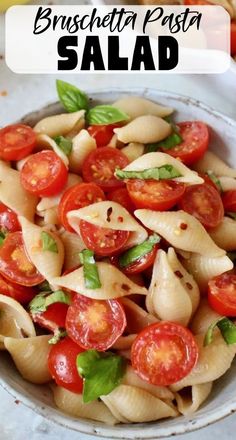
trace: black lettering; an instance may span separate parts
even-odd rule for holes
[[[119,36],[109,36],[108,39],[108,70],[128,70],[128,58],[122,57],[119,56]]]
[[[78,43],[78,37],[76,36],[64,36],[59,39],[58,44],[58,53],[61,58],[66,58],[63,60],[58,60],[58,70],[72,70],[76,68],[78,63],[78,58],[76,50],[72,49],[73,48],[69,49],[70,45],[72,47],[77,47]]]
[[[143,62],[144,66],[144,70],[155,70],[155,67],[152,54],[149,37],[147,36],[137,36],[133,55],[133,59],[132,63],[131,70],[141,70],[141,65]]]
[[[94,65],[94,70],[105,70],[100,44],[98,36],[87,36],[86,39],[84,49],[82,62],[81,66],[81,70],[90,70],[91,64],[92,62]]]
[[[179,48],[177,40],[174,37],[170,36],[160,36],[158,37],[159,51],[159,70],[170,70],[174,69],[177,65],[179,60]]]
[[[51,14],[52,11],[51,8],[48,8],[44,9],[41,7],[40,7],[37,12],[34,23],[34,27],[33,34],[37,35],[42,33],[48,29],[50,27],[51,23],[51,19],[49,18]],[[41,22],[43,19],[45,22],[43,25]]]

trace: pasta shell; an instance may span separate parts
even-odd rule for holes
[[[71,153],[69,157],[69,166],[71,171],[75,173],[80,173],[85,159],[91,151],[95,150],[96,148],[96,143],[95,139],[91,136],[90,135],[87,130],[83,129],[73,138],[72,143],[72,149]]]
[[[58,211],[57,207],[53,207],[53,208],[46,209],[44,212],[44,221],[45,225],[58,225],[60,223],[58,215]]]
[[[6,337],[19,338],[30,337],[35,336],[35,331],[34,326],[29,314],[25,310],[20,303],[12,298],[5,295],[0,294],[0,350],[5,348],[4,343]]]
[[[51,347],[48,342],[52,335],[44,335],[42,336],[37,336],[29,338],[20,339],[10,338],[5,338],[4,343],[6,348],[11,355],[18,370],[21,373],[22,377],[30,382],[37,384],[43,384],[50,381],[52,378],[49,372],[47,363],[48,357]]]
[[[196,334],[205,334],[212,323],[217,321],[219,317],[221,316],[210,307],[207,299],[203,298],[201,301],[199,306],[192,320],[190,327],[193,333]]]
[[[234,169],[230,167],[222,160],[216,155],[210,151],[207,151],[203,157],[202,159],[201,159],[193,165],[193,168],[197,171],[203,173],[210,171],[211,171],[217,176],[223,176],[235,178],[236,176],[236,169]]]
[[[19,217],[19,220],[22,227],[23,238],[26,249],[30,259],[41,274],[49,281],[53,278],[60,275],[64,259],[64,248],[62,243],[58,235],[52,232],[47,231],[55,241],[57,245],[58,252],[44,251],[42,249],[41,238],[41,234],[45,229],[34,224],[29,221],[23,217]]]
[[[204,256],[213,257],[225,256],[225,251],[217,246],[213,241],[199,221],[191,215],[183,211],[163,212],[156,212],[149,210],[141,209],[135,211],[135,215],[145,226],[159,234],[167,240],[172,246],[181,250],[197,253]]]
[[[225,192],[231,190],[236,190],[236,179],[235,179],[231,177],[219,177],[219,179],[223,192]]]
[[[219,226],[210,230],[209,233],[211,237],[217,245],[221,247],[227,251],[234,251],[236,248],[236,221],[230,218],[226,217],[224,217],[222,222],[221,222]]]
[[[60,235],[61,240],[64,246],[65,257],[64,258],[64,267],[63,265],[64,270],[68,270],[76,267],[81,265],[79,254],[82,250],[86,248],[86,247],[80,236],[74,233],[70,233],[70,232],[64,230]]]
[[[82,399],[82,395],[73,393],[69,391],[64,388],[57,386],[52,387],[55,403],[62,411],[72,416],[77,418],[81,418],[90,419],[103,422],[109,425],[113,425],[119,422],[111,413],[104,403],[96,401],[89,403],[84,404]]]
[[[177,415],[177,411],[172,408],[161,400],[144,390],[133,386],[125,385],[121,385],[116,388],[107,396],[101,396],[101,400],[105,403],[118,420],[120,415],[121,421],[127,420],[127,422],[145,422],[162,419],[168,417],[174,417]]]
[[[135,160],[144,154],[144,148],[145,150],[144,144],[132,142],[127,146],[121,149],[122,152],[129,160],[131,162]]]
[[[162,118],[168,116],[173,113],[173,108],[163,106],[146,99],[135,96],[130,96],[119,99],[112,105],[121,110],[130,116],[131,119],[134,119],[140,116],[148,115],[152,115],[157,116]]]
[[[120,336],[114,344],[113,343],[112,349],[121,350],[127,350],[131,348],[132,344],[134,341],[137,335],[135,334],[130,334],[126,336]]]
[[[14,169],[10,168],[2,161],[0,161],[0,201],[10,208],[19,215],[23,215],[29,220],[33,220],[38,199],[38,198],[25,191],[21,184],[20,179],[20,173]]]
[[[125,309],[127,321],[127,329],[129,333],[138,333],[144,328],[153,323],[158,322],[158,319],[153,315],[147,312],[141,307],[140,307],[133,301],[128,298],[125,297],[120,300]]]
[[[82,267],[64,276],[52,279],[52,283],[61,287],[67,288],[90,298],[105,300],[114,298],[118,298],[123,296],[130,295],[135,293],[144,295],[148,294],[146,288],[140,286],[134,283],[120,271],[114,266],[110,264],[102,262],[98,262],[97,265],[100,280],[102,287],[97,289],[89,289],[85,287],[84,276]]]
[[[35,132],[45,134],[52,138],[57,137],[55,136],[61,135],[65,136],[70,132],[76,127],[80,120],[84,120],[85,110],[79,110],[79,111],[71,113],[60,114],[47,117],[38,122],[35,126],[34,129]]]
[[[160,141],[164,139],[170,135],[172,130],[171,125],[164,120],[156,116],[147,115],[145,116],[140,116],[136,118],[123,127],[114,129],[114,133],[116,133],[119,141],[126,143],[135,142],[146,144]]]
[[[43,148],[44,149],[49,149],[53,150],[62,161],[68,169],[69,163],[69,162],[68,158],[65,153],[61,150],[55,141],[51,137],[46,134],[39,134],[37,137],[37,145]]]
[[[82,181],[81,177],[75,174],[71,173],[69,173],[67,183],[63,190],[58,194],[54,196],[48,197],[43,197],[40,201],[37,206],[37,212],[44,211],[51,208],[57,207],[64,192],[69,188],[76,184],[81,182]]]
[[[197,173],[191,170],[178,160],[165,153],[154,152],[152,153],[148,153],[140,157],[131,163],[122,170],[127,171],[142,171],[146,169],[151,168],[160,167],[166,165],[172,165],[182,176],[172,179],[176,181],[181,182],[192,184],[203,183],[203,179],[197,175]]]
[[[175,396],[177,404],[177,407],[180,413],[186,416],[190,415],[197,411],[201,404],[206,400],[210,393],[212,389],[213,382],[210,382],[202,384],[194,385],[191,388],[190,393],[186,393],[184,388],[181,393],[176,393]],[[189,390],[188,388],[187,391]]]

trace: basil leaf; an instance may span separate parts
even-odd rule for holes
[[[233,263],[234,262],[236,261],[236,251],[234,252],[227,252],[228,259],[229,257]]]
[[[181,136],[176,132],[174,132],[164,140],[160,142],[152,144],[148,144],[145,149],[145,153],[155,152],[159,150],[159,149],[168,150],[169,150],[182,143],[183,140]]]
[[[45,280],[45,281],[40,284],[37,286],[40,292],[46,292],[46,291],[50,292],[52,291],[49,283],[47,283],[49,282]]]
[[[213,334],[214,330],[217,326],[221,332],[222,336],[227,344],[229,345],[234,344],[236,343],[236,326],[232,321],[225,317],[221,317],[210,325],[204,339],[204,346],[206,346],[212,343],[213,339]]]
[[[49,251],[54,253],[58,253],[58,249],[57,244],[53,237],[48,233],[46,231],[42,231],[41,234],[42,246],[42,250],[45,251]]]
[[[84,378],[83,395],[83,402],[86,403],[93,401],[103,395],[107,395],[120,384],[122,378],[125,372],[125,359],[110,352],[102,353],[95,350],[88,350],[77,355],[77,369],[80,376]]]
[[[71,140],[66,138],[62,136],[58,136],[54,138],[55,141],[58,146],[66,156],[69,156],[72,150],[72,142]]]
[[[219,179],[217,177],[212,171],[207,171],[206,173],[208,176],[217,187],[221,193],[222,192],[223,192],[222,186]]]
[[[142,243],[131,248],[122,254],[119,258],[119,263],[120,267],[125,267],[131,264],[142,257],[151,252],[156,243],[159,243],[161,239],[157,234],[152,234],[148,239]]]
[[[89,289],[96,289],[101,287],[101,283],[99,277],[98,269],[94,258],[94,252],[90,250],[86,249],[79,253],[80,261],[83,266],[83,270],[85,282],[85,287]]]
[[[64,107],[68,112],[75,112],[83,109],[88,110],[89,100],[86,94],[80,90],[75,86],[61,80],[57,80],[56,83],[57,91],[60,101]]]
[[[116,169],[115,173],[114,173],[117,178],[122,179],[142,179],[147,180],[151,179],[158,180],[170,179],[178,177],[182,176],[181,175],[178,170],[177,170],[171,165],[164,165],[164,166],[147,169],[140,171],[127,171],[119,169]]]
[[[163,119],[167,122],[171,124],[172,124],[172,115],[167,115],[169,116],[165,116]]]
[[[46,292],[42,292],[35,296],[31,302],[29,304],[29,309],[31,313],[40,313],[45,312],[50,305],[58,302],[66,304],[71,304],[71,299],[69,293],[67,293],[61,290],[59,290],[50,294],[50,293]]]
[[[0,231],[0,247],[2,245],[5,239],[7,234],[2,231]]]
[[[67,336],[67,331],[66,331],[62,328],[58,328],[55,332],[53,337],[48,341],[49,344],[54,345],[58,343],[61,339]]]
[[[130,118],[127,114],[120,110],[112,106],[108,105],[99,105],[89,110],[86,117],[87,121],[90,125],[94,124],[95,125],[106,125],[119,122],[128,120]]]
[[[226,215],[233,219],[234,220],[236,220],[236,212],[226,212]]]

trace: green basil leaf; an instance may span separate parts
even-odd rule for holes
[[[0,231],[0,247],[2,245],[5,239],[7,234],[2,231]]]
[[[67,336],[67,331],[62,328],[58,328],[55,332],[53,337],[48,341],[49,344],[54,345],[58,343],[61,339]]]
[[[83,266],[83,270],[85,282],[85,287],[89,289],[97,289],[101,287],[101,283],[100,280],[97,266],[94,257],[94,252],[90,250],[86,249],[79,253],[81,263]]]
[[[77,368],[80,376],[84,378],[83,395],[83,402],[86,403],[93,401],[99,398],[100,396],[109,394],[111,391],[119,385],[125,372],[125,359],[110,352],[102,353],[95,350],[88,350],[77,355]]]
[[[61,80],[57,80],[56,83],[57,91],[60,101],[64,107],[68,112],[75,112],[82,109],[87,110],[89,105],[89,100],[86,94],[80,90],[75,86]]]
[[[236,220],[236,212],[226,212],[226,215],[233,219],[234,220]]]
[[[210,325],[204,339],[204,346],[206,346],[212,343],[213,339],[213,333],[215,328],[218,327],[221,332],[222,336],[227,344],[229,345],[234,344],[236,343],[236,326],[232,321],[225,317],[221,317]]]
[[[58,253],[58,249],[57,244],[53,237],[48,233],[46,231],[42,231],[41,233],[42,249],[44,251],[49,251],[54,253]]]
[[[156,243],[159,243],[161,239],[157,234],[152,234],[154,235],[149,236],[147,240],[142,243],[131,248],[122,254],[119,258],[119,263],[120,267],[125,267],[131,264],[147,254],[152,251],[152,250]]]
[[[46,292],[42,292],[35,296],[31,302],[29,304],[29,309],[32,314],[37,313],[45,312],[50,305],[58,302],[66,304],[71,304],[71,298],[69,294],[61,290],[59,290],[50,294],[50,293]]]
[[[45,280],[45,281],[40,284],[37,286],[40,292],[50,292],[52,291],[50,286],[49,282]]]
[[[219,179],[217,177],[212,171],[207,171],[206,173],[208,176],[217,187],[221,193],[222,192],[223,192],[222,186]]]
[[[66,156],[69,156],[72,150],[72,142],[71,140],[66,138],[62,136],[58,136],[54,138],[55,141],[58,146]]]
[[[87,114],[87,122],[91,125],[106,125],[119,122],[128,120],[130,118],[127,114],[120,110],[112,106],[108,105],[99,105],[89,110]]]
[[[169,116],[165,116],[163,119],[167,122],[171,124],[172,124],[172,115],[167,115]]]
[[[140,171],[127,171],[119,169],[116,169],[115,173],[114,173],[117,178],[122,179],[142,179],[147,180],[151,179],[158,180],[170,179],[178,177],[182,176],[181,175],[178,170],[177,170],[171,165],[164,165],[164,166],[147,169]]]
[[[159,150],[159,149],[168,150],[169,150],[182,143],[183,140],[181,136],[176,132],[174,132],[164,140],[160,142],[152,144],[148,144],[145,149],[145,153],[155,152]]]
[[[233,263],[234,262],[236,261],[236,251],[232,252],[227,252],[228,259],[229,257]]]

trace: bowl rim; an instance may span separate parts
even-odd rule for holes
[[[204,414],[199,420],[191,420],[191,418],[181,418],[181,423],[176,426],[165,427],[163,428],[159,425],[157,433],[153,431],[153,427],[147,423],[143,424],[135,424],[110,426],[97,422],[89,421],[85,419],[77,419],[67,415],[62,412],[43,403],[39,403],[38,399],[32,396],[28,397],[16,389],[0,375],[0,386],[15,399],[19,400],[27,407],[56,425],[79,433],[105,438],[139,440],[158,439],[195,431],[215,423],[236,412],[236,397],[228,403],[224,402],[220,408],[213,412]],[[109,95],[113,93],[119,95],[135,95],[153,100],[164,98],[168,98],[198,108],[220,120],[224,123],[236,130],[236,121],[229,117],[215,110],[206,104],[196,99],[180,94],[147,87],[133,87],[129,88],[115,87],[94,89],[87,88],[86,92],[93,100],[100,99],[99,95]],[[37,114],[54,108],[58,103],[58,101],[47,105],[22,117],[22,120],[33,117],[37,117]],[[78,428],[69,423],[73,421],[78,424]]]

